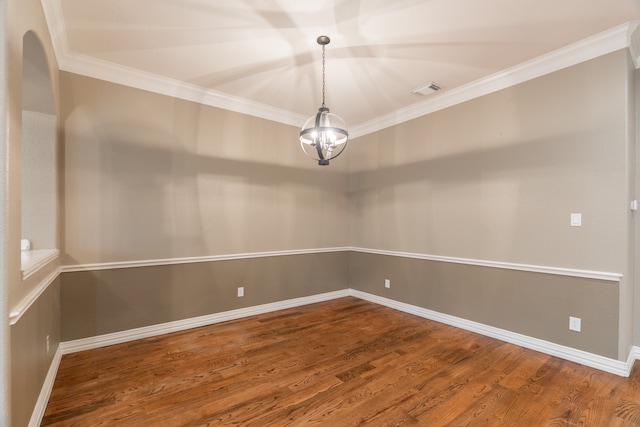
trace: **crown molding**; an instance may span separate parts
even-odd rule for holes
[[[68,42],[62,9],[61,0],[41,0],[45,17],[52,39],[55,54],[60,70],[172,97],[248,115],[293,126],[298,127],[308,118],[304,115],[205,88],[190,83],[177,80],[76,53],[71,51]]]
[[[629,47],[631,35],[639,25],[635,22],[630,22],[533,59],[453,89],[438,94],[426,100],[412,105],[354,127],[349,131],[353,138],[375,132],[385,128],[394,126],[425,115],[498,91],[595,58],[622,49]]]
[[[87,56],[74,53],[65,54],[64,60],[59,62],[61,70],[155,93],[247,115],[298,127],[308,118],[304,115],[208,89],[189,83],[165,77]]]
[[[631,56],[633,60],[636,69],[640,68],[640,37],[639,22],[630,23],[628,39],[629,39],[628,44]]]
[[[629,46],[637,68],[640,61],[640,35],[636,34],[638,22],[629,22],[534,59],[470,83],[438,94],[426,100],[366,122],[351,126],[350,135],[352,139],[390,127],[437,111],[577,64]],[[211,90],[199,86],[71,52],[68,44],[60,0],[41,0],[57,61],[61,70],[206,105],[298,127],[308,118],[304,115]]]

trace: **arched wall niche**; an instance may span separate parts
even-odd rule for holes
[[[22,132],[21,167],[22,173],[21,200],[22,271],[26,270],[58,253],[57,218],[57,202],[58,198],[56,144],[56,116],[52,80],[43,46],[35,34],[29,30],[23,37]]]

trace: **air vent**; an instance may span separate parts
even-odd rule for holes
[[[422,96],[430,94],[440,90],[442,88],[434,82],[430,82],[425,84],[411,90],[411,92],[418,95],[422,95]]]

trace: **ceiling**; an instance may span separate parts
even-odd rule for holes
[[[59,66],[64,70],[299,126],[321,105],[321,47],[315,42],[318,35],[328,35],[332,41],[326,48],[326,105],[345,120],[354,137],[616,50],[633,44],[632,34],[640,17],[640,0],[232,0],[42,0]],[[443,89],[426,97],[413,94],[411,90],[432,80]]]

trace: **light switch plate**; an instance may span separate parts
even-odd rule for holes
[[[582,224],[582,218],[581,213],[571,213],[570,221],[570,225],[573,227],[580,227]]]

